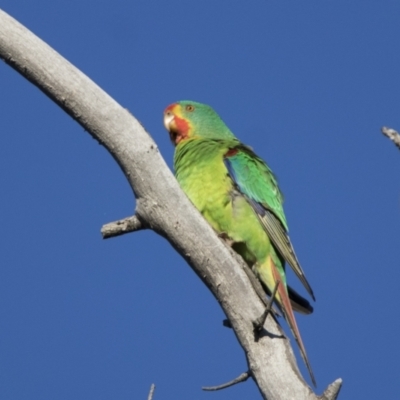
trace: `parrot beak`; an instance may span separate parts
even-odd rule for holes
[[[177,124],[175,118],[174,109],[176,106],[176,104],[171,104],[173,105],[168,106],[164,112],[164,118],[163,122],[166,129],[169,132],[171,141],[175,146],[177,143],[177,139],[179,135],[178,130]]]
[[[168,132],[169,131],[171,130],[171,128],[173,129],[174,114],[173,114],[171,110],[166,110],[164,114],[164,126]]]

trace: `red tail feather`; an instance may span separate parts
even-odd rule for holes
[[[275,282],[279,281],[278,291],[276,297],[278,301],[281,305],[285,318],[289,326],[298,345],[303,359],[309,371],[312,382],[316,387],[316,381],[307,356],[305,348],[302,341],[292,309],[290,300],[288,295],[286,286],[282,281],[280,274],[272,260],[271,261],[272,275],[273,275]]]

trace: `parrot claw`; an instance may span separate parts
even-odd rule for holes
[[[259,333],[262,329],[267,318],[270,313],[273,313],[273,310],[272,305],[280,283],[280,281],[278,280],[268,302],[268,303],[263,313],[260,317],[253,321],[253,328],[255,333]]]
[[[230,321],[228,320],[230,319],[224,319],[222,323],[224,327],[226,327],[232,329],[232,325]]]
[[[220,238],[228,244],[228,246],[232,247],[234,243],[234,241],[227,235],[228,234],[224,232],[220,233],[217,232],[218,237]]]

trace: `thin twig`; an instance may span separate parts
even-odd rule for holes
[[[143,224],[135,214],[133,216],[120,220],[106,224],[101,228],[101,232],[104,240],[105,239],[118,236],[123,234],[140,230],[144,228]]]
[[[280,283],[280,281],[278,280],[268,302],[268,303],[262,315],[253,322],[254,330],[256,332],[260,331],[263,327],[266,320],[266,319],[271,312],[272,314],[272,305]]]
[[[251,375],[250,371],[248,371],[246,372],[241,374],[241,375],[234,379],[228,382],[217,386],[207,387],[202,387],[202,390],[207,391],[214,391],[221,390],[239,383],[246,381]]]
[[[396,146],[400,149],[400,134],[395,130],[391,128],[386,127],[382,127],[381,130],[381,132],[391,140],[393,141]]]
[[[152,400],[153,398],[154,393],[155,389],[155,384],[152,384],[150,388],[150,391],[148,396],[148,400]]]

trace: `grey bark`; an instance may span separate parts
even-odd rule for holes
[[[381,130],[382,134],[389,138],[391,140],[392,140],[395,145],[400,149],[400,134],[395,130],[391,128],[386,127],[382,127]]]
[[[171,244],[186,260],[211,291],[223,309],[245,353],[248,365],[244,370],[248,369],[263,398],[271,400],[280,399],[322,399],[330,400],[336,398],[341,386],[341,379],[336,380],[319,398],[306,383],[299,372],[289,341],[285,338],[280,338],[282,331],[273,318],[268,318],[265,325],[267,333],[256,342],[253,332],[252,321],[261,315],[264,305],[249,280],[242,260],[224,244],[184,195],[160,154],[156,144],[137,120],[91,80],[45,43],[7,14],[0,10],[0,57],[8,64],[36,86],[55,102],[108,150],[122,169],[137,199],[136,216],[131,221],[136,229],[149,228],[166,238]]]
[[[155,385],[153,383],[150,388],[150,391],[148,396],[148,400],[153,400],[154,393],[155,389]]]

